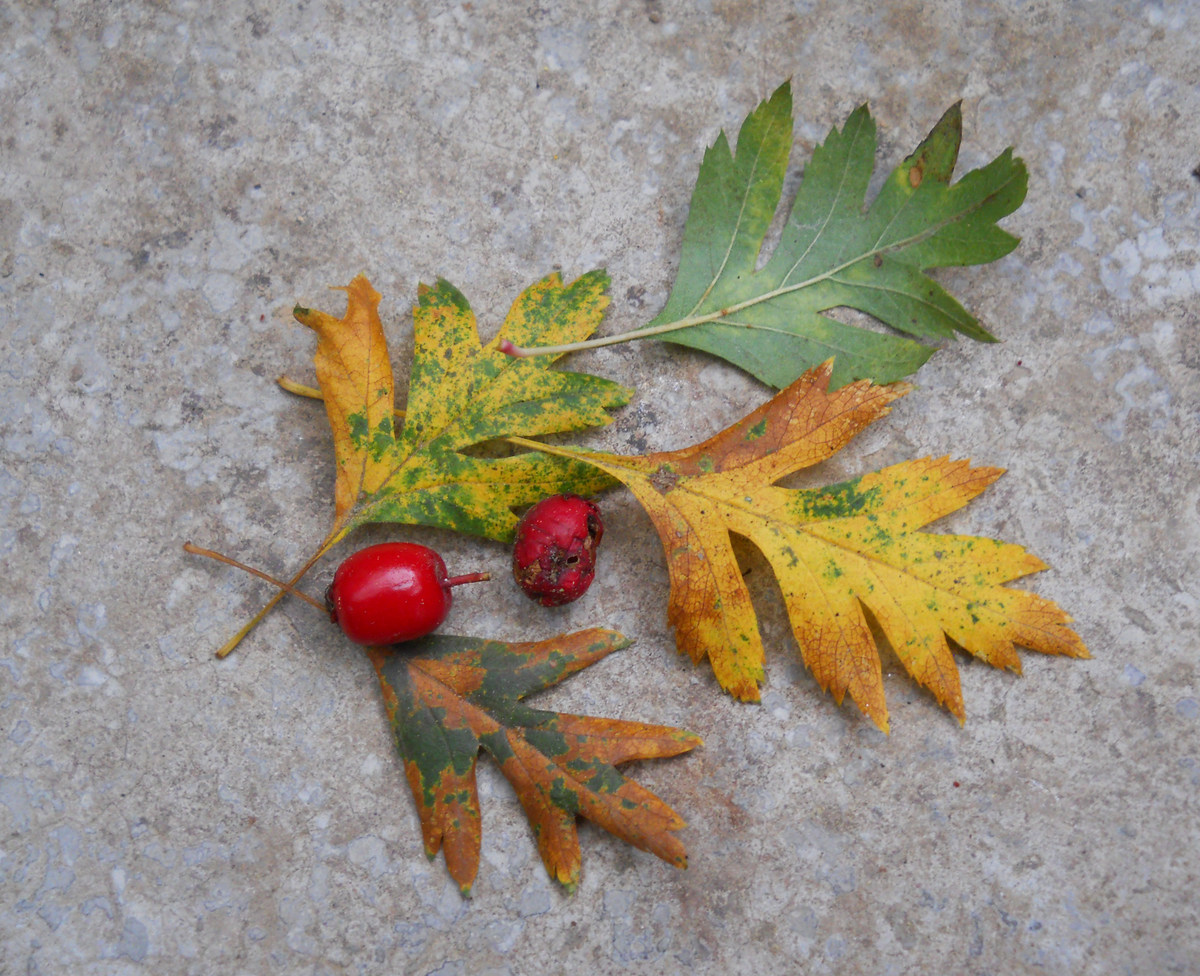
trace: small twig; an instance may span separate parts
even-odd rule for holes
[[[474,573],[464,574],[448,578],[443,585],[448,587],[452,587],[469,583],[491,581],[491,574],[487,572],[476,572]]]
[[[195,546],[191,542],[186,542],[183,547],[186,552],[207,557],[242,570],[274,585],[286,593],[298,597],[313,606],[324,614],[328,612],[326,606],[290,584],[275,578],[264,572],[249,566],[215,551]]]

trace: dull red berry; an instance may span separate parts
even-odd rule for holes
[[[489,579],[488,573],[478,573],[448,578],[444,562],[436,552],[422,545],[400,542],[374,545],[354,553],[339,566],[326,593],[326,602],[332,620],[337,623],[350,640],[363,645],[388,645],[415,639],[431,632],[443,622],[452,604],[451,586]]]
[[[513,571],[517,582],[525,593],[545,606],[556,606],[572,602],[584,594],[594,578],[596,549],[604,533],[598,506],[576,495],[555,495],[542,500],[527,512],[518,525],[513,554]]]

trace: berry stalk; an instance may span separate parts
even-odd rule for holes
[[[491,577],[490,573],[486,572],[478,572],[450,577],[446,580],[444,586],[451,587],[469,583],[490,581]]]

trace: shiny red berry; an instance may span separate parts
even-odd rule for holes
[[[603,527],[598,507],[592,502],[575,495],[556,495],[542,500],[527,512],[518,525],[513,554],[513,570],[515,579],[525,593],[545,606],[556,606],[572,602],[584,594],[594,578],[597,547],[603,535]]]
[[[444,562],[436,552],[422,545],[400,542],[374,545],[354,553],[339,566],[326,593],[326,603],[332,620],[337,623],[350,640],[363,645],[387,645],[412,640],[430,633],[444,621],[452,603],[451,586],[489,579],[488,573],[478,573],[448,578]]]

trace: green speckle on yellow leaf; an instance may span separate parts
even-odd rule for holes
[[[345,419],[351,440],[356,448],[360,448],[367,443],[369,432],[369,422],[364,410],[348,415]]]
[[[1001,585],[1044,566],[1020,547],[972,537],[932,535],[916,531],[928,522],[957,510],[1000,475],[997,469],[972,469],[967,462],[922,458],[821,488],[784,489],[773,482],[831,456],[906,390],[860,382],[830,392],[830,362],[804,375],[757,411],[692,449],[634,457],[573,451],[626,483],[645,507],[662,539],[671,582],[667,613],[679,647],[695,661],[709,660],[721,685],[741,699],[758,700],[764,652],[751,597],[729,538],[731,533],[749,540],[763,553],[779,581],[796,641],[814,678],[840,702],[847,694],[885,731],[887,716],[879,654],[864,606],[912,676],[961,719],[965,715],[958,677],[946,636],[991,663],[1006,667],[1020,666],[1011,648],[1016,644],[1047,653],[1086,657],[1088,652],[1059,608],[1032,594]],[[782,439],[749,439],[745,432],[761,425],[787,433]]]
[[[802,520],[828,519],[853,516],[877,504],[880,494],[878,489],[870,488],[865,491],[860,490],[860,479],[854,479],[820,488],[797,493],[794,506],[796,517]]]

